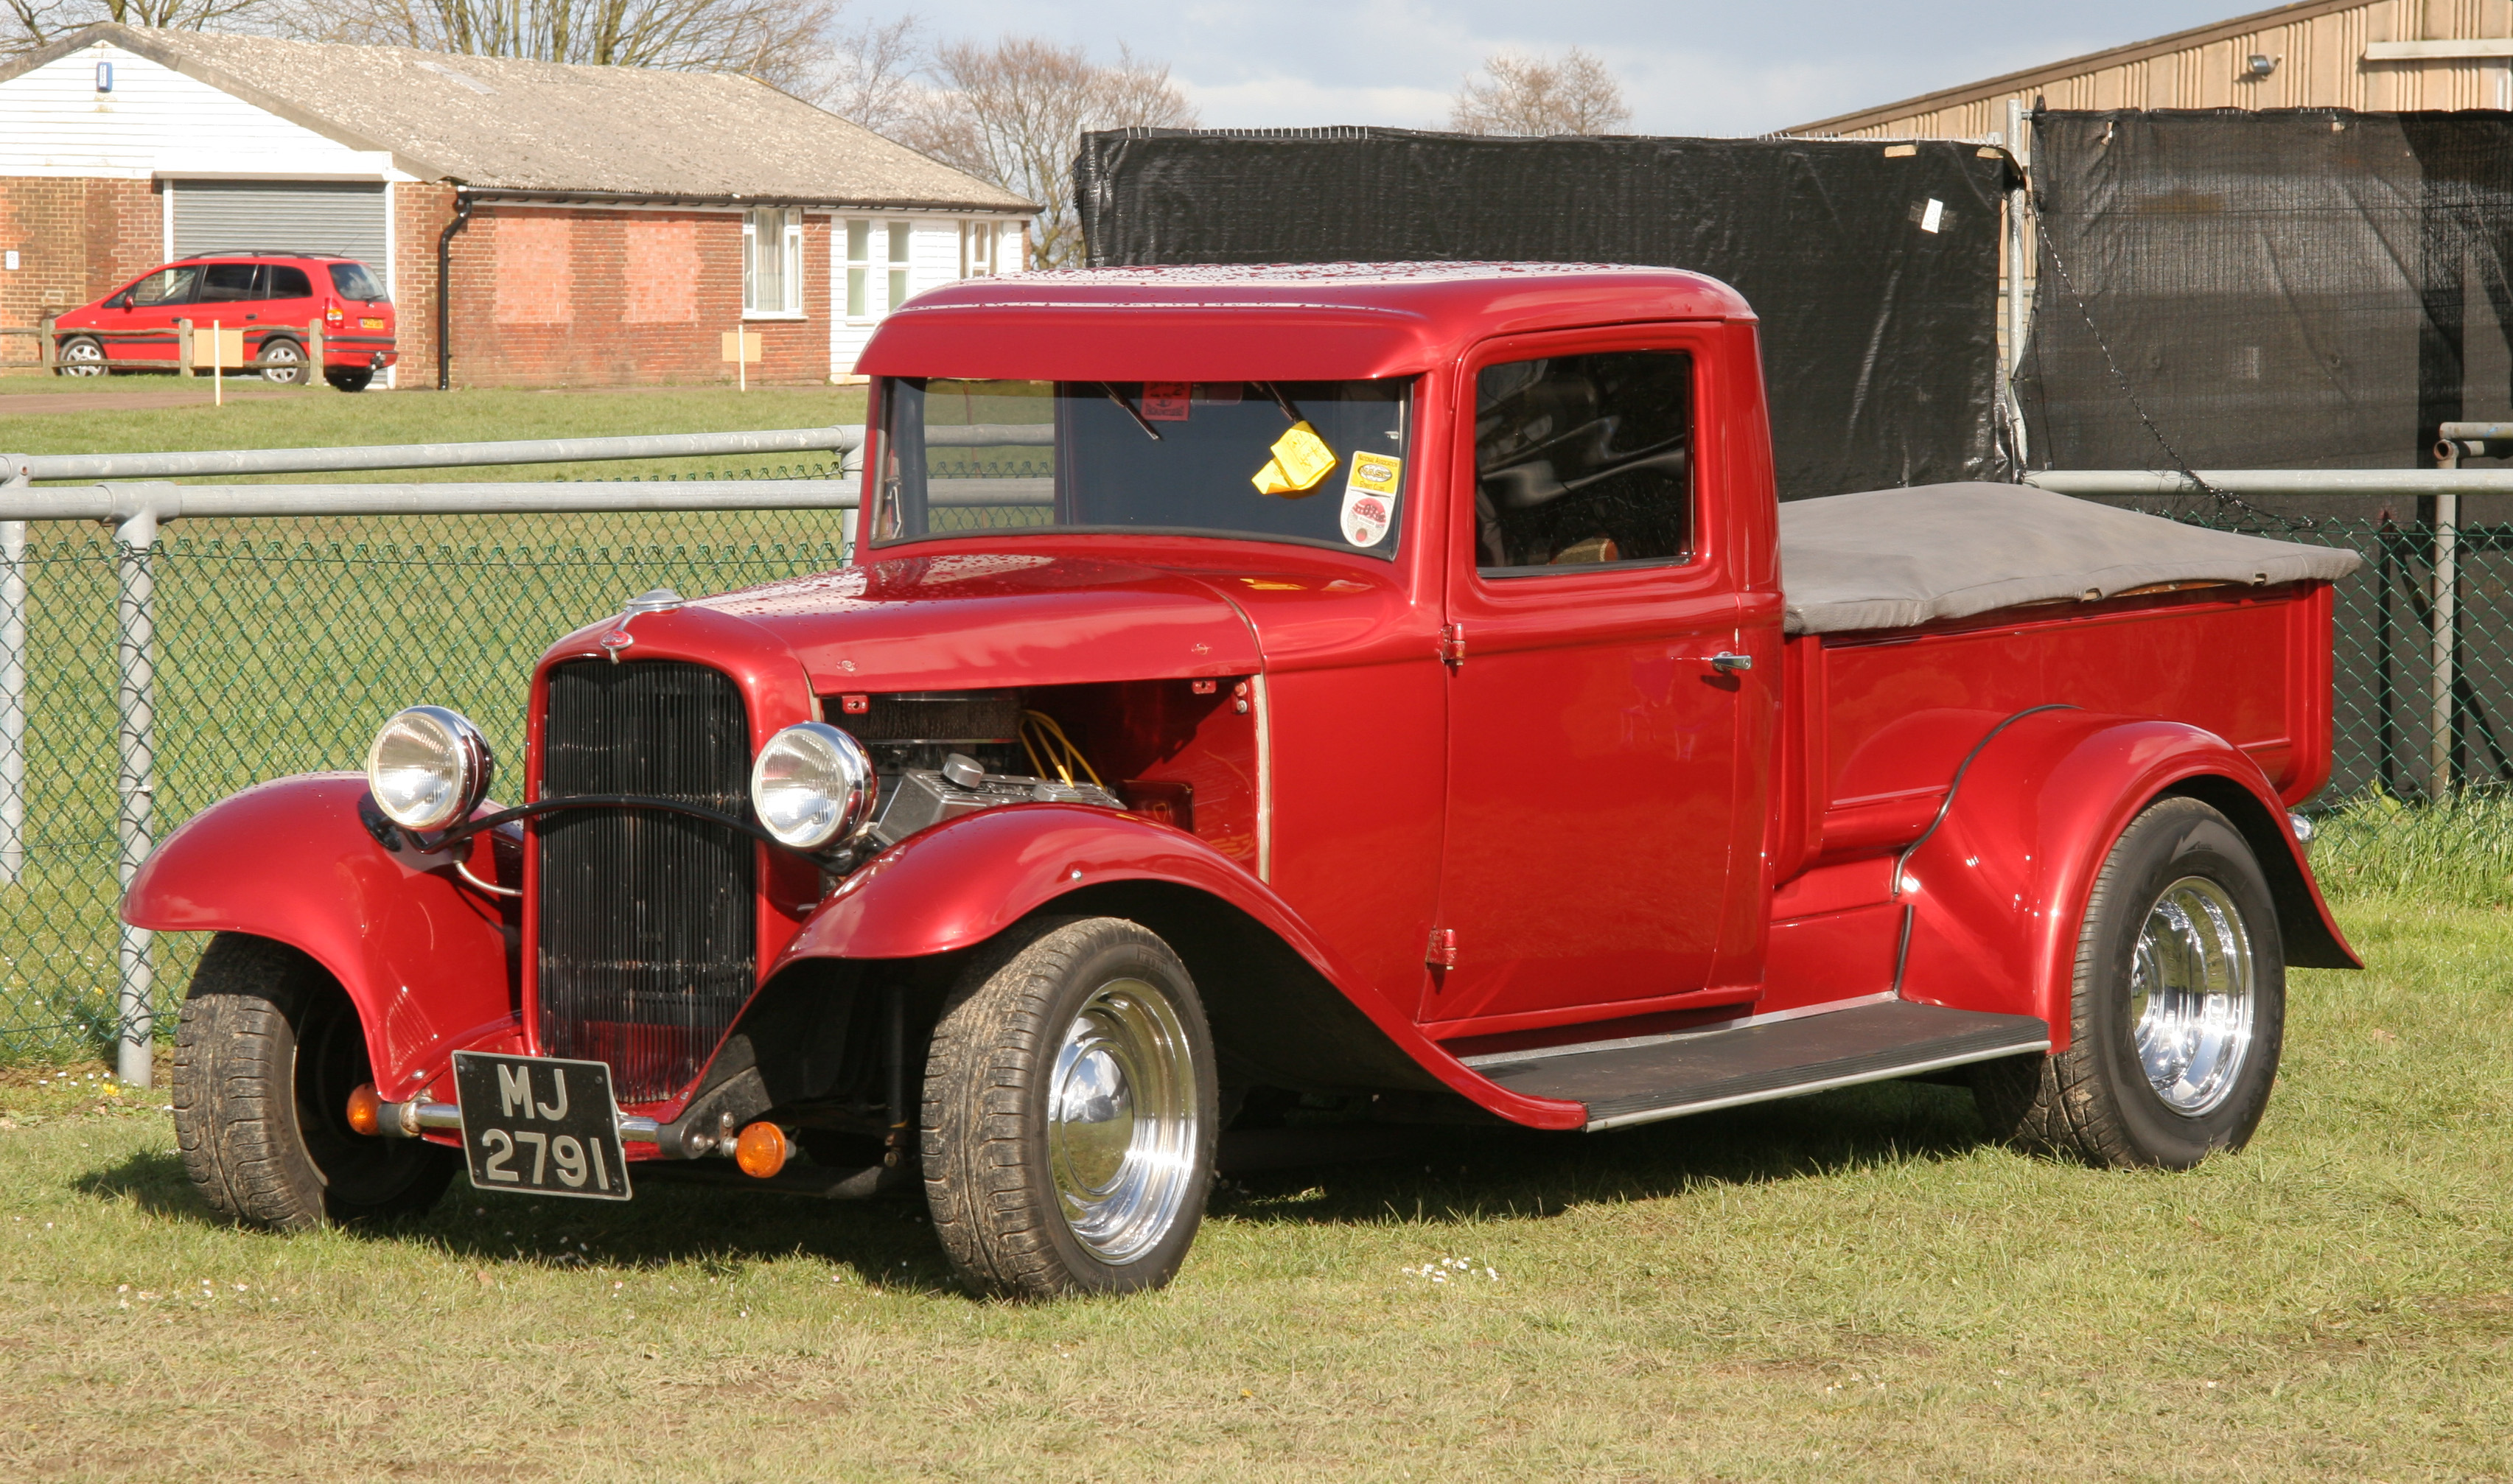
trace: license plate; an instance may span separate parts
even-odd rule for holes
[[[477,1188],[622,1201],[631,1195],[608,1064],[602,1062],[459,1052],[454,1055],[455,1085],[470,1180]]]
[[[385,321],[380,318],[362,318],[360,322],[361,328],[371,330],[379,330],[385,328]]]

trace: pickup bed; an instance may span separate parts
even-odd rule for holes
[[[652,590],[554,642],[519,688],[530,724],[512,805],[491,800],[496,765],[476,725],[428,704],[387,718],[359,773],[276,780],[195,817],[139,871],[123,910],[138,927],[215,933],[180,1025],[177,1117],[193,1179],[220,1210],[278,1227],[424,1209],[461,1168],[478,1186],[613,1200],[673,1175],[842,1196],[920,1187],[959,1272],[982,1292],[1129,1291],[1167,1282],[1191,1243],[1222,1138],[1322,1116],[1597,1130],[1893,1076],[1964,1078],[1999,1136],[2100,1163],[2183,1167],[2251,1137],[2274,1081],[2287,964],[2353,964],[2320,901],[2294,814],[2328,774],[2331,582],[2352,555],[2189,528],[2004,485],[1889,491],[1776,505],[1752,312],[1726,287],[1689,273],[1609,266],[1406,264],[1036,273],[937,289],[892,314],[864,352],[872,423],[855,566],[707,599]]]

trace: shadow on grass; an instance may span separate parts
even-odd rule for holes
[[[1217,1196],[1212,1209],[1236,1221],[1324,1224],[1400,1220],[1425,1223],[1467,1222],[1505,1217],[1544,1219],[1581,1205],[1663,1198],[1706,1185],[1748,1185],[1966,1155],[1990,1142],[1966,1088],[1916,1082],[1888,1082],[1595,1135],[1483,1127],[1429,1130],[1403,1154],[1371,1163],[1271,1171],[1245,1177]]]
[[[1400,1153],[1370,1161],[1285,1167],[1236,1178],[1212,1200],[1216,1216],[1255,1223],[1365,1224],[1548,1218],[1582,1205],[1664,1198],[1708,1185],[1746,1185],[1962,1157],[1987,1142],[1967,1090],[1920,1083],[1887,1083],[1594,1136],[1487,1127],[1426,1129]],[[916,1192],[858,1201],[828,1201],[769,1192],[651,1183],[627,1203],[537,1198],[475,1190],[459,1172],[444,1199],[426,1216],[347,1227],[354,1240],[429,1247],[459,1262],[566,1270],[693,1266],[728,1275],[755,1262],[793,1258],[822,1262],[892,1289],[957,1291]],[[74,1189],[100,1200],[128,1200],[150,1215],[208,1225],[228,1224],[193,1191],[177,1153],[149,1150],[75,1179]]]

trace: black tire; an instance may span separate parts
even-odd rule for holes
[[[362,1029],[352,1003],[326,971],[299,951],[271,940],[220,933],[205,952],[180,1014],[173,1069],[174,1119],[183,1161],[194,1185],[213,1208],[233,1220],[281,1231],[423,1213],[436,1203],[455,1173],[455,1154],[429,1143],[360,1136],[345,1123],[346,1099],[357,1086],[372,1079]]]
[[[334,369],[326,373],[326,380],[335,389],[349,393],[362,392],[371,384],[375,374],[372,369],[361,368],[357,369]]]
[[[1175,1275],[1197,1232],[1213,1178],[1218,1089],[1212,1041],[1198,995],[1182,963],[1159,937],[1130,920],[1103,918],[1036,918],[1008,932],[974,958],[947,1001],[929,1052],[921,1131],[922,1170],[937,1232],[964,1283],[978,1292],[1011,1297],[1135,1292],[1162,1287]],[[1077,1097],[1085,1079],[1059,1072],[1059,1054],[1074,1034],[1082,1047],[1113,1045],[1129,1014],[1158,1026],[1154,1054],[1100,1060],[1098,1066],[1137,1065],[1121,1100]],[[1092,1223],[1124,1207],[1117,1198],[1071,1216],[1065,1192],[1076,1189],[1160,1190],[1145,1215],[1095,1231]],[[1124,1150],[1105,1181],[1091,1184],[1086,1168],[1112,1147],[1089,1134],[1106,1122],[1069,1112],[1094,1107],[1124,1109]]]
[[[2100,1167],[2188,1169],[2218,1149],[2239,1149],[2256,1129],[2271,1091],[2282,1047],[2285,990],[2282,945],[2272,897],[2258,862],[2241,833],[2219,811],[2194,798],[2171,797],[2154,803],[2132,822],[2110,853],[2092,892],[2075,962],[2070,1046],[2066,1053],[1985,1063],[1973,1073],[1975,1101],[1992,1132],[2020,1147],[2074,1156]],[[2238,1057],[2211,1061],[2203,1086],[2182,1073],[2172,1078],[2172,1100],[2151,1076],[2138,1043],[2137,992],[2157,984],[2155,943],[2168,953],[2190,933],[2214,934],[2209,942],[2231,943],[2219,919],[2232,921],[2249,950],[2248,1039]],[[2140,979],[2140,941],[2157,924]]]
[[[270,383],[293,385],[304,384],[310,378],[310,369],[303,346],[294,340],[274,335],[261,343],[258,359],[265,363],[261,372],[263,379]],[[281,361],[286,364],[268,364]]]
[[[57,375],[81,378],[101,377],[111,374],[108,359],[101,341],[90,337],[73,337],[62,341],[57,345],[55,361]]]

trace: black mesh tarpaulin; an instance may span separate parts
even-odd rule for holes
[[[1494,139],[1379,129],[1287,131],[1131,131],[1086,135],[1076,173],[1079,213],[1092,265],[1402,261],[1605,261],[1684,267],[1717,277],[1742,292],[1759,315],[1780,487],[1787,499],[1931,482],[2007,477],[2008,466],[1996,428],[1998,237],[2009,165],[2002,151],[1963,142],[1614,138]]]
[[[2437,423],[2465,418],[2497,420],[2513,410],[2513,357],[2508,357],[2507,247],[2513,247],[2513,115],[2492,112],[2360,113],[2335,109],[2045,112],[2036,115],[2031,170],[2042,233],[2034,326],[2019,384],[2034,467],[2169,467],[2165,443],[2192,467],[2405,467],[2431,464]]]

